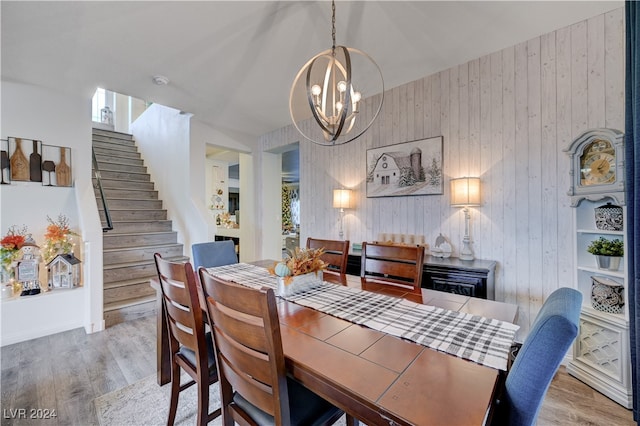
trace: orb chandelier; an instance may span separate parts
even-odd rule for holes
[[[379,67],[369,55],[357,49],[336,45],[335,26],[335,1],[332,1],[332,48],[315,55],[300,69],[291,88],[289,106],[291,117],[296,128],[306,139],[321,145],[333,145],[347,143],[362,135],[371,125],[381,110],[384,93],[384,84]],[[367,96],[372,108],[362,113],[363,96]]]

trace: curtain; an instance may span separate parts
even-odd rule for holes
[[[628,243],[625,249],[627,253],[629,277],[628,291],[629,297],[630,335],[633,393],[633,414],[634,420],[638,421],[639,417],[640,395],[640,386],[638,374],[640,369],[640,279],[637,274],[640,269],[640,250],[636,250],[640,242],[640,201],[637,192],[640,188],[640,15],[637,1],[625,1],[626,27],[626,76],[625,99],[625,157],[627,220],[627,239]]]

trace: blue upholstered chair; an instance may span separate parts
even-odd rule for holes
[[[578,332],[580,311],[582,302],[582,294],[576,290],[568,288],[560,288],[552,293],[544,303],[506,378],[504,393],[498,403],[497,414],[492,424],[499,425],[534,425],[547,390],[565,355],[576,337]]]
[[[235,251],[235,246],[233,240],[225,240],[223,241],[217,241],[193,244],[192,249],[194,270],[197,270],[201,267],[207,268],[212,267],[221,266],[238,263],[238,258]]]

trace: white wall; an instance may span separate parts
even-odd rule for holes
[[[344,186],[355,190],[356,208],[345,211],[345,236],[353,242],[370,241],[383,232],[424,235],[432,245],[440,232],[450,238],[458,255],[464,230],[464,219],[459,209],[450,207],[448,180],[463,176],[481,176],[483,188],[482,206],[471,210],[471,235],[476,258],[497,260],[496,299],[518,304],[521,333],[525,335],[547,295],[560,286],[573,286],[572,214],[567,193],[569,186],[569,158],[563,151],[575,137],[590,128],[603,127],[624,130],[624,10],[619,9],[386,91],[383,109],[371,128],[360,139],[345,145],[329,148],[300,141],[300,172],[302,240],[309,236],[338,238],[339,214],[331,205],[332,189]],[[365,150],[439,135],[444,136],[444,162],[445,186],[443,195],[383,198],[366,198]],[[264,152],[302,139],[292,125],[263,136],[261,142]],[[366,99],[360,114],[371,117],[371,101]]]
[[[131,126],[131,131],[135,139],[152,181],[156,184],[159,198],[163,201],[163,208],[167,210],[168,217],[173,223],[173,229],[178,231],[178,241],[184,245],[184,254],[190,257],[190,248],[192,243],[207,238],[209,232],[206,216],[202,214],[192,200],[190,191],[185,189],[190,187],[191,178],[190,173],[190,163],[191,157],[190,146],[189,123],[191,116],[187,114],[181,114],[179,110],[153,103]],[[204,180],[204,169],[201,174]]]
[[[260,259],[266,259],[262,256],[260,243],[263,230],[262,230],[259,224],[259,218],[264,214],[258,207],[258,200],[262,195],[259,190],[260,185],[255,182],[260,179],[260,170],[256,167],[254,156],[250,154],[240,153],[239,158],[239,170],[241,186],[240,191],[240,255],[239,260],[242,262],[248,262]]]
[[[278,260],[282,258],[282,182],[281,178],[282,162],[282,154],[266,153],[262,153],[262,166],[259,192],[261,193],[262,207],[259,220],[262,231],[262,259],[271,259]]]
[[[47,215],[55,219],[61,213],[69,217],[71,229],[82,233],[81,237],[76,237],[79,256],[83,263],[83,288],[70,290],[56,290],[51,294],[36,296],[26,296],[2,302],[1,323],[3,345],[30,339],[82,326],[89,332],[101,330],[104,326],[102,319],[102,233],[91,180],[91,99],[89,94],[86,99],[60,94],[34,86],[2,81],[2,139],[11,136],[42,140],[44,144],[70,147],[73,187],[44,187],[40,183],[16,182],[0,187],[0,233],[4,236],[11,225],[26,225],[38,244],[42,245],[47,224]],[[41,280],[46,283],[46,269],[40,264]]]
[[[232,141],[192,118],[191,114],[184,114],[175,109],[156,104],[149,107],[131,126],[131,131],[139,147],[142,157],[157,188],[164,207],[173,223],[174,230],[178,231],[179,242],[184,245],[184,255],[191,257],[191,244],[213,240],[216,232],[215,220],[208,209],[211,194],[207,194],[206,149],[208,143],[231,147],[238,150],[247,150],[248,146],[237,143],[233,145]],[[246,227],[241,229],[241,238],[252,229],[251,212],[247,212]],[[253,193],[250,182],[241,189],[241,193],[246,192],[245,196],[251,197]],[[253,180],[253,169],[250,162],[245,166],[245,173],[251,177],[247,182]],[[252,244],[247,244],[247,260],[254,260]],[[254,238],[252,233],[245,237],[245,241]],[[241,223],[245,220],[242,212]],[[247,208],[252,203],[246,201]]]

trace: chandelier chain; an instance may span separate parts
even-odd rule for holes
[[[335,1],[332,0],[332,42],[333,40],[332,50],[335,51],[336,43],[336,39],[335,20]]]

